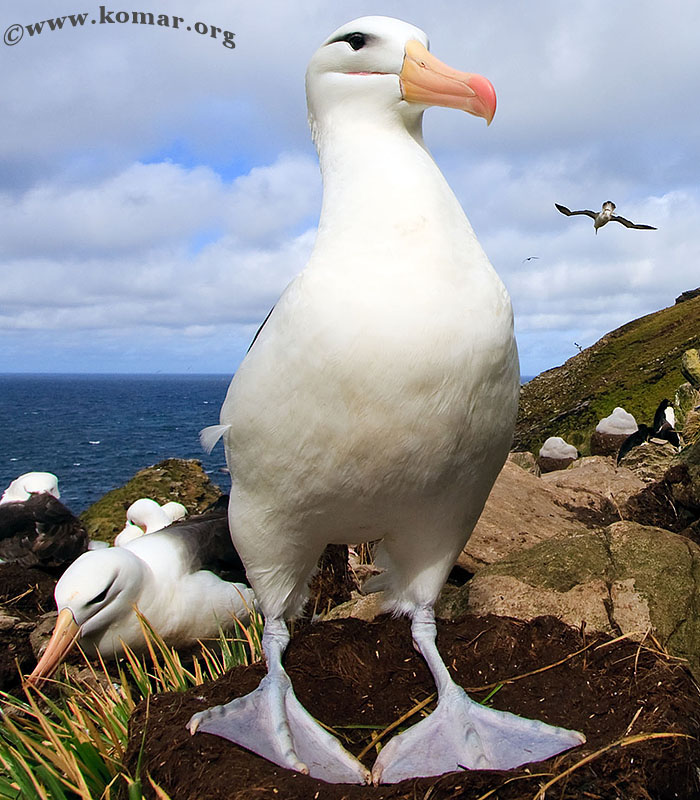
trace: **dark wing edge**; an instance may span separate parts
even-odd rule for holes
[[[577,215],[585,215],[590,217],[595,220],[596,216],[595,212],[588,210],[581,210],[573,211],[562,205],[555,203],[555,207],[563,214],[568,216]]]
[[[610,219],[614,221],[618,222],[628,228],[651,230],[657,230],[657,228],[649,225],[641,224],[636,224],[625,218],[617,215],[612,215]]]

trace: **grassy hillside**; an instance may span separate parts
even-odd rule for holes
[[[638,422],[650,424],[659,402],[666,397],[672,400],[676,389],[684,380],[680,370],[681,358],[685,350],[700,347],[700,297],[695,297],[629,323],[606,335],[595,344],[570,359],[562,366],[542,373],[522,388],[514,449],[537,451],[547,437],[554,435],[561,436],[585,453],[589,450],[590,436],[599,420],[610,414],[616,406],[621,406],[634,415]]]

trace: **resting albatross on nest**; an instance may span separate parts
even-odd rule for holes
[[[517,409],[519,371],[510,300],[451,190],[423,143],[420,120],[426,107],[436,104],[462,109],[490,121],[496,109],[495,91],[485,78],[452,70],[428,53],[426,34],[407,23],[384,17],[365,17],[340,27],[315,53],[306,72],[310,126],[319,154],[325,190],[317,240],[306,269],[285,290],[231,382],[218,425],[202,434],[208,445],[223,435],[232,484],[228,525],[266,619],[263,642],[269,672],[254,693],[193,716],[189,728],[221,735],[281,765],[333,782],[366,782],[370,773],[309,716],[296,698],[281,659],[290,637],[284,620],[302,609],[310,576],[326,544],[381,540],[376,560],[385,570],[371,588],[385,590],[388,610],[410,615],[414,643],[430,667],[440,694],[436,711],[385,746],[373,767],[372,780],[386,782],[469,767],[505,769],[550,756],[584,741],[580,734],[483,707],[472,701],[451,679],[437,649],[433,605],[450,570],[476,522],[508,453]]]
[[[79,637],[86,650],[109,656],[121,653],[125,644],[138,652],[145,644],[138,618],[134,611],[135,605],[169,645],[191,644],[200,638],[216,636],[220,627],[225,630],[233,628],[234,616],[245,623],[254,604],[254,595],[248,586],[234,581],[243,579],[243,567],[231,541],[225,513],[215,510],[134,540],[125,546],[91,551],[78,558],[66,571],[56,585],[55,598],[59,613],[53,634],[42,657],[29,678],[32,683],[43,680],[54,672]]]

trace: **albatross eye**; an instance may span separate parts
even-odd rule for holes
[[[113,586],[113,581],[102,591],[90,600],[86,602],[86,605],[93,605],[101,602],[106,599],[109,589]]]
[[[346,36],[345,40],[349,43],[353,50],[357,51],[365,46],[367,40],[364,34],[360,33],[351,33]]]

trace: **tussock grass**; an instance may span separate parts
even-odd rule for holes
[[[0,726],[0,800],[110,800],[120,798],[141,800],[143,780],[147,780],[160,800],[169,800],[168,795],[137,767],[136,774],[130,774],[123,764],[127,743],[129,718],[137,704],[160,692],[181,692],[219,677],[231,666],[255,662],[261,658],[262,618],[252,610],[250,623],[246,627],[237,621],[233,635],[220,634],[215,642],[199,642],[199,650],[185,665],[179,653],[167,645],[143,616],[139,616],[146,644],[146,655],[138,656],[128,647],[117,665],[108,665],[100,658],[97,668],[86,658],[88,677],[74,677],[64,668],[64,678],[52,682],[59,691],[50,693],[25,684],[24,699],[0,691],[2,719]]]

